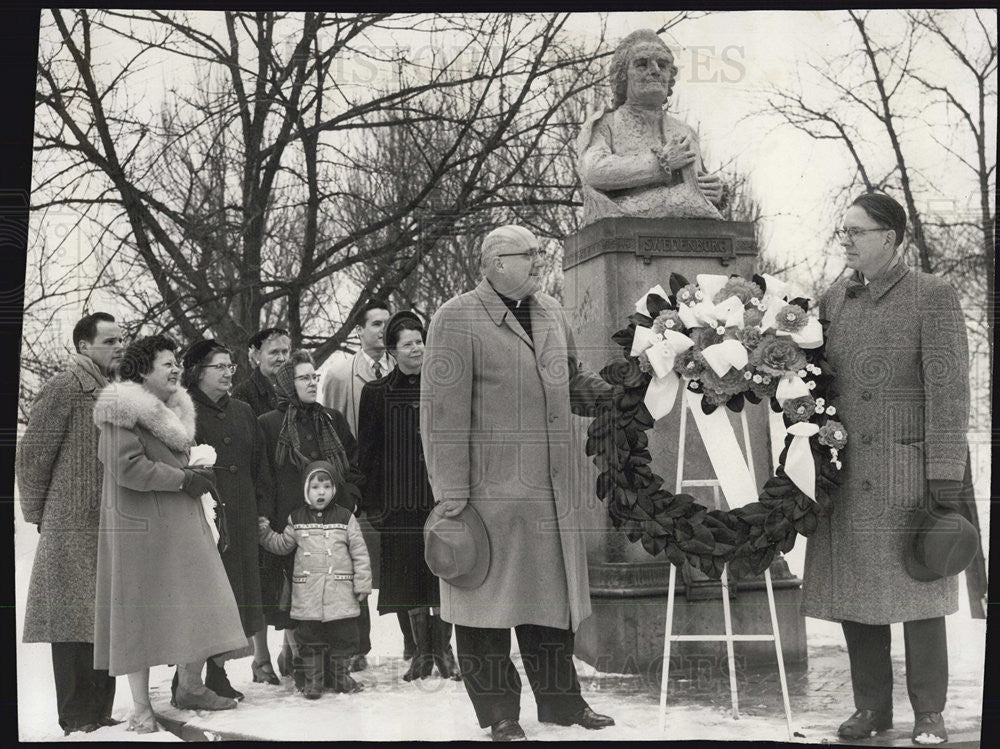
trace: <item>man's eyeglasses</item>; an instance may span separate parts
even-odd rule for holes
[[[321,378],[321,373],[314,373],[310,375],[302,375],[292,378],[296,381],[303,382],[303,383],[314,382],[318,383]]]
[[[498,257],[515,256],[526,256],[531,260],[536,260],[545,256],[545,252],[537,247],[528,251],[506,253],[498,253]]]
[[[882,227],[880,227],[865,229],[854,227],[836,229],[834,233],[837,238],[841,240],[848,239],[853,242],[857,236],[870,232],[881,231],[886,231],[890,230]]]
[[[218,364],[204,365],[204,368],[210,368],[215,369],[221,373],[222,372],[227,369],[230,373],[234,373],[238,370],[238,365],[234,363],[227,364],[223,363],[216,363]]]

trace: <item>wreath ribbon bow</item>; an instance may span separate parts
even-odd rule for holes
[[[747,365],[748,361],[747,349],[738,340],[727,340],[709,346],[702,350],[702,356],[718,376],[722,377],[732,368],[741,369]]]
[[[789,479],[805,494],[815,502],[816,498],[815,486],[816,482],[815,463],[810,445],[810,437],[818,433],[819,425],[808,422],[798,422],[788,427],[786,432],[793,437],[786,453],[784,470]]]
[[[660,419],[672,410],[679,387],[679,377],[673,369],[676,356],[692,347],[694,343],[689,337],[675,331],[667,330],[661,335],[643,326],[637,326],[633,341],[632,356],[645,352],[655,375],[651,379],[644,398],[644,402],[654,420]]]
[[[733,295],[718,304],[714,304],[704,301],[691,305],[679,305],[678,316],[687,328],[704,327],[744,327],[744,305],[737,296]]]

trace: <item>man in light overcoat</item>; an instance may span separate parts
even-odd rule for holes
[[[473,589],[456,587],[441,579],[441,617],[455,625],[460,670],[481,727],[490,727],[495,741],[525,738],[518,723],[520,682],[510,657],[510,629],[514,627],[528,680],[536,698],[539,721],[596,728],[613,725],[613,719],[594,713],[583,699],[573,661],[574,633],[591,612],[585,546],[574,497],[569,492],[570,463],[583,457],[571,454],[571,413],[592,414],[600,398],[610,396],[611,387],[596,375],[579,370],[572,333],[556,300],[538,290],[544,259],[537,239],[525,228],[510,225],[492,231],[483,242],[479,261],[485,277],[475,290],[449,300],[430,321],[423,369],[420,417],[421,437],[433,494],[447,517],[459,514],[469,503],[482,517],[489,539],[490,565],[483,584]]]
[[[884,194],[870,193],[858,197],[846,214],[840,234],[852,274],[834,284],[820,302],[820,317],[829,320],[826,351],[836,377],[836,405],[849,439],[831,515],[823,519],[807,543],[802,605],[804,615],[842,622],[850,659],[856,712],[838,730],[843,738],[864,738],[892,726],[892,666],[890,658],[890,624],[904,622],[907,691],[916,717],[913,736],[920,743],[937,743],[946,736],[942,714],[949,680],[945,617],[958,609],[958,579],[954,575],[923,583],[910,576],[904,567],[903,550],[909,516],[917,509],[945,503],[959,493],[968,458],[967,437],[969,407],[968,344],[963,316],[956,293],[943,279],[908,268],[899,255],[907,218],[900,204]]]
[[[17,446],[15,466],[21,507],[26,522],[37,524],[40,533],[28,591],[23,638],[25,643],[51,642],[59,724],[67,735],[75,731],[88,732],[120,722],[111,718],[116,683],[106,670],[95,670],[93,654],[97,552],[103,470],[97,456],[98,432],[92,416],[98,393],[108,384],[109,372],[123,354],[121,331],[111,315],[97,311],[82,318],[72,330],[75,350],[63,370],[44,384],[31,409],[28,424]]]

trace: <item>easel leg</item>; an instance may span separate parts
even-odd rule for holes
[[[669,575],[667,614],[665,625],[664,643],[662,669],[659,710],[659,727],[661,735],[665,730],[666,697],[667,698],[673,620],[674,608],[674,599],[676,587],[676,566],[671,565]]]
[[[789,741],[794,739],[791,715],[789,695],[785,670],[778,622],[776,614],[776,608],[770,571],[766,569],[764,573],[770,611],[771,620],[779,672],[779,676],[784,706]]]

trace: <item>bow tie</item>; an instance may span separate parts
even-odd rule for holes
[[[856,298],[860,294],[861,294],[865,287],[863,283],[850,284],[846,289],[845,294],[846,298]]]

